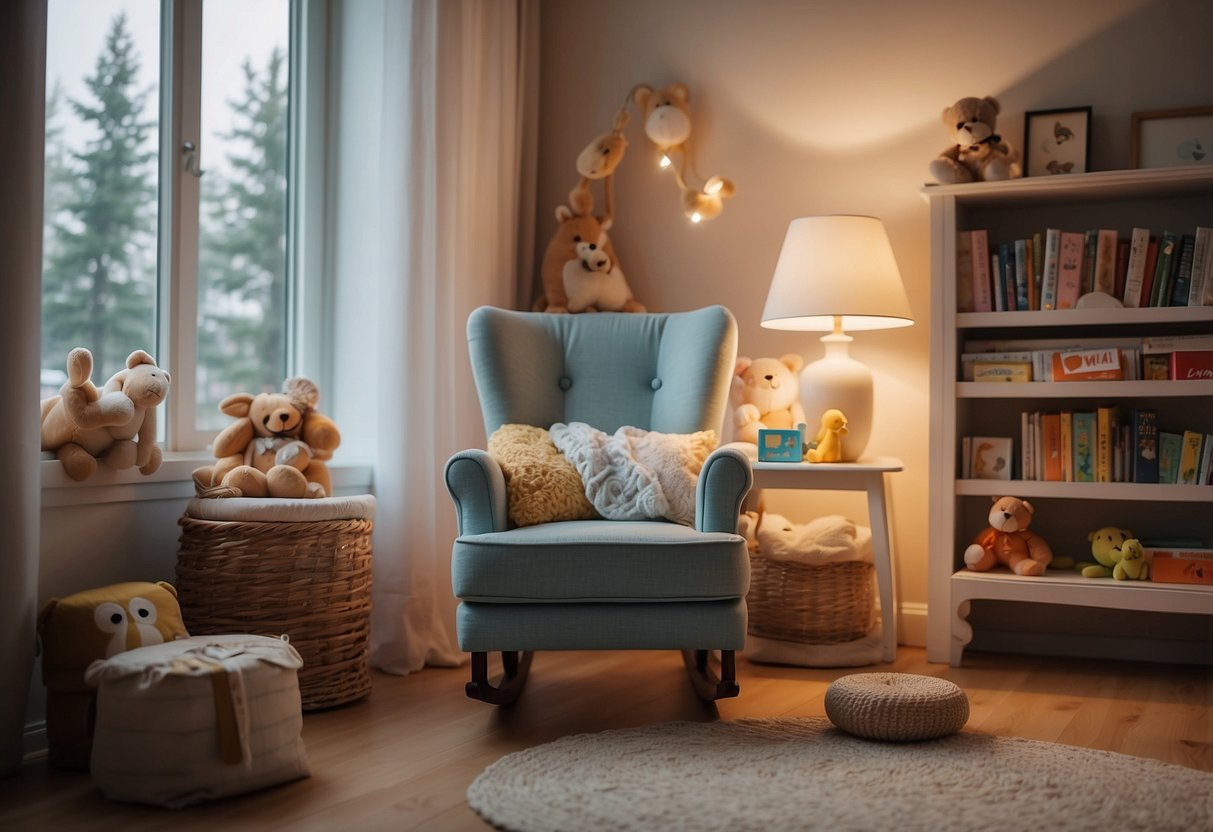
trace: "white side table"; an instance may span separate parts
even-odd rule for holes
[[[903,470],[902,460],[890,457],[877,457],[850,463],[789,463],[752,461],[754,491],[765,488],[866,491],[875,567],[881,608],[883,661],[894,661],[897,647],[895,589],[893,579],[893,561],[885,495],[884,474]]]

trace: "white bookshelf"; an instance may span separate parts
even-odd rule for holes
[[[1213,225],[1213,167],[1105,172],[923,188],[931,213],[932,322],[928,660],[959,664],[974,632],[967,618],[973,601],[1036,603],[1151,612],[1213,615],[1213,588],[1084,578],[1075,573],[1049,571],[1044,578],[1023,578],[1004,571],[976,573],[963,568],[962,551],[983,527],[992,496],[1013,495],[1031,500],[1037,512],[1032,527],[1047,539],[1055,553],[1090,561],[1087,533],[1105,525],[1126,527],[1142,537],[1199,538],[1205,547],[1213,547],[1213,487],[1154,484],[978,480],[960,478],[963,436],[1013,436],[1018,453],[1020,412],[1038,410],[1090,410],[1106,405],[1151,407],[1158,411],[1160,430],[1213,432],[1213,382],[1130,381],[994,384],[960,382],[959,357],[966,340],[997,339],[1073,338],[1076,347],[1094,337],[1213,333],[1213,308],[1080,309],[1031,312],[957,313],[956,231],[988,228],[991,244],[1026,237],[1050,227],[1081,231],[1091,228],[1115,228],[1125,238],[1133,226],[1190,233],[1198,225]]]

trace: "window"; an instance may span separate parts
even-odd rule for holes
[[[62,383],[69,349],[84,345],[95,355],[94,382],[100,386],[135,349],[148,349],[173,375],[165,437],[171,450],[200,450],[217,429],[230,422],[216,407],[227,394],[278,389],[294,360],[289,351],[299,269],[293,247],[299,215],[294,199],[300,168],[298,59],[291,51],[302,38],[305,3],[286,0],[48,0],[46,190],[44,222],[42,396],[53,395]]]

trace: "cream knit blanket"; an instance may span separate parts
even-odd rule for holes
[[[577,470],[584,484],[587,498],[602,517],[615,520],[664,519],[693,526],[695,518],[695,497],[698,475],[704,462],[717,443],[716,431],[702,431],[690,434],[665,434],[627,426],[621,427],[612,435],[580,422],[554,424],[550,429],[551,439]]]

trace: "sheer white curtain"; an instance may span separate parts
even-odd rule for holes
[[[348,2],[338,7],[334,23],[338,67],[336,168],[330,185],[336,204],[335,301],[338,305],[335,370],[344,436],[359,435],[358,445],[374,459],[377,506],[375,537],[371,664],[388,672],[408,673],[428,664],[451,665],[464,660],[455,641],[449,558],[456,527],[453,506],[441,479],[444,462],[455,450],[484,444],[483,426],[468,363],[464,329],[469,311],[482,304],[517,307],[529,301],[533,212],[534,116],[537,27],[535,0],[413,0],[409,2]]]
[[[0,525],[6,532],[0,552],[0,629],[4,634],[0,665],[0,777],[14,771],[21,761],[28,692],[33,669],[39,547],[39,397],[42,209],[44,138],[44,95],[46,27],[46,0],[18,0],[0,4],[0,113],[5,113],[5,124],[0,130],[0,243],[0,279],[5,287],[4,303],[0,303],[0,331],[6,333],[0,355],[0,372],[10,391],[0,409],[0,431],[6,438],[0,447]]]

